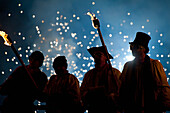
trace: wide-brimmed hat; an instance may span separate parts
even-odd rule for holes
[[[105,50],[106,49],[102,46],[98,47],[93,47],[89,49],[87,49],[89,53],[90,53],[93,58],[94,58],[94,53],[97,51],[103,52],[107,57]],[[112,55],[108,54],[109,55],[109,59],[113,59]]]
[[[149,50],[148,44],[151,38],[148,34],[142,32],[138,32],[137,31],[136,36],[133,42],[129,42],[129,44],[134,44],[143,46],[144,48]]]

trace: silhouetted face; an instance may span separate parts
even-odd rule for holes
[[[56,67],[55,70],[56,74],[62,74],[66,71],[66,67],[64,66],[58,66],[60,67]]]
[[[94,62],[97,64],[105,63],[107,59],[104,53],[100,51],[96,51],[94,54]]]
[[[138,57],[140,57],[145,56],[146,52],[145,54],[145,48],[142,46],[136,44],[132,44],[131,43],[130,48],[132,51],[132,55],[137,58]]]
[[[38,68],[42,66],[43,62],[43,61],[33,59],[30,59],[29,63],[30,61],[30,66],[34,68]]]

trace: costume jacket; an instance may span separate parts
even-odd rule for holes
[[[84,76],[84,78],[80,88],[82,97],[82,99],[85,109],[88,109],[90,113],[90,111],[95,112],[111,112],[115,111],[115,106],[116,102],[117,94],[118,89],[116,87],[115,80],[113,76],[114,74],[117,78],[118,79],[121,73],[120,72],[120,71],[114,68],[112,68],[113,72],[113,74],[112,74],[108,64],[107,64],[101,68],[95,68],[88,71]]]
[[[38,87],[38,90],[35,86],[30,77],[27,73],[25,69],[21,66],[17,68],[14,71],[8,78],[0,87],[0,94],[8,96],[5,98],[3,104],[3,108],[6,112],[11,113],[17,112],[18,113],[22,112],[26,113],[30,113],[34,112],[34,106],[33,102],[40,97],[40,95],[44,88],[46,83],[47,83],[47,78],[46,74],[42,72],[38,69],[31,69],[28,65],[27,68],[31,75]],[[23,112],[21,109],[21,108],[25,110]]]
[[[120,95],[120,103],[122,107],[125,112],[134,112],[138,113],[149,112],[161,112],[170,107],[170,87],[167,81],[167,78],[162,65],[158,60],[155,60],[148,57],[150,56],[146,56],[145,59],[144,63],[141,64],[136,62],[136,59],[133,60],[126,63],[123,70],[120,78],[121,82]]]
[[[79,82],[78,80],[75,76],[69,73],[65,73],[67,74],[59,75],[52,75],[44,90],[44,91],[49,97],[47,101],[47,105],[48,109],[47,108],[47,113],[62,113],[75,112],[73,113],[79,112],[80,109],[81,111],[80,94]]]

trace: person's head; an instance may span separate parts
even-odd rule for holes
[[[136,35],[135,40],[133,42],[129,42],[130,46],[130,50],[132,50],[132,52],[133,56],[138,57],[145,55],[149,52],[149,49],[148,44],[151,38],[150,36],[142,32],[137,32]]]
[[[34,51],[29,57],[29,62],[31,66],[31,67],[36,68],[37,68],[41,67],[43,63],[44,57],[43,53],[42,53],[39,51]]]
[[[67,63],[66,57],[64,56],[59,56],[55,58],[53,63],[53,67],[56,73],[57,74],[64,73],[67,68],[68,64]]]
[[[105,63],[103,64],[107,63],[107,59],[106,55],[107,57],[105,50],[103,46],[99,46],[101,47],[93,47],[89,49],[88,50],[88,51],[94,59],[94,61],[97,65],[98,64]],[[113,58],[109,53],[109,59],[112,59]]]

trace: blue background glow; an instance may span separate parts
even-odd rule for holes
[[[93,59],[87,51],[87,48],[94,46],[102,46],[96,29],[92,27],[90,16],[87,15],[88,12],[94,13],[100,21],[101,26],[101,30],[104,40],[109,52],[114,58],[111,62],[112,66],[122,71],[123,65],[128,61],[133,59],[133,58],[129,49],[129,42],[134,40],[136,32],[141,31],[149,34],[152,38],[149,44],[150,51],[149,54],[151,58],[160,60],[163,66],[170,85],[170,63],[169,65],[170,57],[170,39],[169,41],[170,33],[170,17],[169,13],[170,9],[170,0],[0,0],[0,28],[7,32],[11,38],[23,61],[28,65],[28,56],[35,50],[39,50],[43,52],[45,56],[45,60],[41,70],[45,72],[49,78],[54,72],[52,65],[53,59],[59,55],[64,55],[67,57],[69,65],[68,70],[78,78],[81,84],[85,72],[94,67]],[[1,37],[0,42],[0,84],[2,84],[15,68],[21,65],[11,48],[4,45],[3,39]],[[0,104],[2,103],[3,97],[0,95]]]

